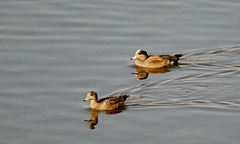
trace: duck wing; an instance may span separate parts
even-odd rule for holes
[[[104,101],[108,101],[112,104],[117,104],[115,103],[123,102],[129,97],[131,96],[128,95],[124,95],[120,96],[110,97],[103,98],[99,100],[98,99],[98,103],[100,103]]]
[[[98,103],[100,103],[106,100],[108,100],[112,98],[113,97],[105,97],[107,98],[103,98],[99,100],[98,99]]]
[[[129,96],[130,95],[121,95],[123,96],[110,97],[109,100],[110,103],[113,104],[121,103],[125,101]]]

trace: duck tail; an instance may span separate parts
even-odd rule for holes
[[[172,54],[171,56],[170,54],[170,59],[173,63],[174,65],[178,65],[178,60],[182,57],[184,56],[181,54]]]
[[[184,56],[181,54],[174,54],[174,55],[177,59],[178,60],[182,57]]]
[[[129,95],[123,95],[119,97],[121,100],[122,101],[128,100],[127,99],[131,96]]]

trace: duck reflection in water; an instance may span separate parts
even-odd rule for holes
[[[95,127],[98,123],[98,114],[101,112],[102,112],[109,115],[114,114],[116,114],[121,112],[126,108],[124,107],[123,107],[120,109],[108,111],[101,111],[97,110],[93,109],[90,109],[91,113],[91,117],[90,120],[83,120],[88,123],[89,127],[90,131],[91,130],[95,129]]]
[[[91,119],[89,120],[83,120],[86,121],[88,123],[89,127],[90,130],[95,129],[95,125],[99,124],[98,123],[98,115],[100,111],[96,110],[92,110],[91,108]]]
[[[130,73],[134,75],[137,80],[143,80],[148,78],[149,73],[154,74],[159,74],[163,73],[170,72],[169,67],[170,69],[170,66],[168,67],[157,68],[153,69],[149,68],[135,67],[135,68],[137,72],[138,73]]]

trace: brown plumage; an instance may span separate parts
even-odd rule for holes
[[[84,101],[90,100],[90,107],[91,109],[102,110],[112,110],[119,109],[125,106],[124,102],[129,96],[130,95],[125,95],[110,97],[103,98],[99,100],[98,101],[98,96],[96,92],[92,91],[88,93],[87,96]]]
[[[158,68],[165,67],[173,65],[177,65],[178,64],[178,60],[184,55],[180,54],[164,55],[148,55],[146,51],[142,50],[137,50],[134,57],[132,58],[131,59],[131,60],[136,59],[135,62],[135,66],[139,67],[148,68]]]

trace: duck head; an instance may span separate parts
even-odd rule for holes
[[[97,93],[93,91],[90,91],[87,95],[87,96],[84,100],[84,101],[91,100],[97,100],[98,98]]]
[[[131,58],[131,60],[138,59],[138,60],[142,60],[142,61],[148,58],[148,55],[146,51],[144,50],[137,50],[134,57]]]

